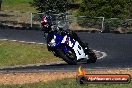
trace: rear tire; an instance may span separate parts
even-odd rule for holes
[[[88,54],[89,60],[88,58],[87,63],[95,63],[97,59],[97,58],[94,52],[93,52],[90,48]]]
[[[57,52],[60,57],[66,62],[71,65],[76,65],[77,64],[77,60],[76,55],[74,51],[71,47],[67,46],[66,46],[72,53],[73,57],[70,57],[66,54],[68,53],[66,53],[62,50],[61,49],[57,49]]]

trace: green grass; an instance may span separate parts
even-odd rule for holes
[[[56,58],[52,53],[48,52],[48,51],[45,45],[29,44],[25,44],[14,42],[4,41],[0,41],[0,66],[8,66],[21,65],[30,64],[43,63],[47,63],[57,61],[62,59],[60,59]]]
[[[2,10],[14,10],[24,12],[28,12],[26,11],[31,12],[36,12],[35,8],[30,5],[29,2],[32,2],[34,0],[3,0],[2,5]]]
[[[40,83],[42,82],[38,83],[27,84],[21,85],[1,85],[0,88],[132,88],[132,82],[129,84],[86,84],[82,85],[78,84],[77,83],[75,79],[65,79],[61,80],[51,81],[47,83]]]
[[[32,0],[3,0],[3,3],[10,4],[15,4],[24,3],[28,3],[34,1]]]

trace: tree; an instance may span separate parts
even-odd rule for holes
[[[1,11],[2,0],[0,0],[0,9]]]
[[[132,3],[129,3],[128,7],[129,11],[129,16],[127,17],[132,18]],[[131,0],[131,2],[132,2],[132,1]]]
[[[129,9],[128,8],[130,4],[131,2],[132,4],[132,0],[82,0],[81,6],[79,10],[79,15],[85,15],[91,17],[98,17],[102,16],[108,18],[116,18],[116,17],[120,18],[124,18],[128,17],[129,13]]]
[[[53,10],[57,12],[65,12],[67,7],[67,0],[32,0],[34,1],[30,4],[33,6],[39,11],[42,12],[44,12],[48,10],[52,10],[53,12]]]
[[[33,6],[39,11],[42,12],[44,12],[48,10],[53,10],[59,13],[60,12],[66,12],[66,10],[79,8],[80,5],[76,3],[75,4],[75,0],[32,0],[34,1],[30,4]]]

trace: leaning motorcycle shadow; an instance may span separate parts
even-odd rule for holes
[[[77,69],[80,65],[84,67],[85,68],[94,68],[99,65],[100,65],[100,62],[98,61],[95,63],[89,63],[83,62],[79,62],[75,65],[70,65],[63,61],[62,62],[58,62],[47,64],[39,64],[27,66],[23,66],[11,67],[0,68],[0,72],[7,72],[5,73],[12,72],[36,72],[45,71],[43,72],[48,71],[65,71],[66,70],[67,71],[72,70],[72,71]]]
[[[79,67],[80,65],[84,67],[89,67],[89,68],[97,66],[94,64],[96,63],[89,63],[83,62],[79,62],[75,65],[70,65],[64,62],[62,63],[57,63],[45,65],[38,66],[41,68],[47,70],[45,69],[50,70],[73,70]]]

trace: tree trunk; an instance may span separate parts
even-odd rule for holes
[[[1,11],[2,0],[0,0],[0,9]]]

